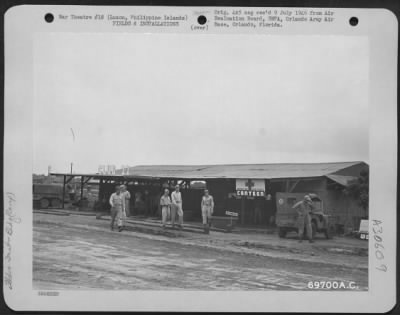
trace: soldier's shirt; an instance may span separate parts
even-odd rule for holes
[[[169,196],[162,196],[160,200],[160,205],[163,207],[167,207],[171,205],[171,200]]]
[[[304,201],[300,202],[296,207],[298,209],[299,209],[300,214],[304,215],[310,213],[312,210],[312,206],[306,202]]]
[[[202,201],[202,205],[203,207],[212,208],[213,206],[213,197],[211,196],[205,197],[207,196],[203,196]]]
[[[180,204],[181,206],[182,202],[181,192],[178,192],[174,191],[173,193],[172,191],[171,198],[173,203],[176,204]]]
[[[118,210],[124,210],[125,203],[125,199],[122,194],[113,193],[110,198],[110,200],[109,200],[112,207]]]
[[[125,191],[120,194],[126,199],[124,200],[130,200],[131,196],[129,191]]]

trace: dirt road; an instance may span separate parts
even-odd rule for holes
[[[354,267],[332,262],[331,253],[318,253],[319,257],[326,254],[326,263],[322,260],[310,261],[303,259],[296,259],[296,253],[285,252],[281,255],[271,249],[265,248],[258,249],[238,248],[237,244],[228,247],[226,243],[211,242],[222,238],[223,233],[215,233],[206,240],[204,235],[198,241],[187,233],[181,233],[172,238],[160,235],[151,235],[138,232],[124,231],[120,233],[109,231],[109,221],[97,220],[93,217],[73,215],[69,216],[60,216],[35,213],[34,218],[34,232],[33,285],[35,289],[85,289],[128,290],[178,290],[182,289],[197,290],[307,290],[308,281],[336,281],[345,285],[347,290],[355,287],[359,290],[367,290],[368,277],[365,265],[367,257],[350,257],[346,255],[335,255],[333,261],[340,261],[339,256],[343,256],[343,261],[354,260]]]

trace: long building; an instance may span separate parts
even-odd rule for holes
[[[64,176],[64,184],[76,176],[81,177],[82,184],[93,179],[98,180],[99,186],[99,199],[105,201],[114,190],[116,185],[123,183],[127,185],[132,197],[130,212],[134,214],[152,216],[158,215],[158,202],[164,187],[172,189],[178,183],[182,187],[183,205],[186,220],[200,220],[201,216],[200,202],[203,191],[202,187],[207,187],[215,199],[215,215],[224,215],[226,211],[233,211],[239,213],[239,224],[245,225],[252,224],[266,225],[273,222],[276,210],[276,194],[281,192],[300,193],[317,193],[324,202],[324,207],[328,213],[336,218],[338,223],[347,228],[357,228],[361,219],[368,217],[368,210],[364,210],[357,199],[350,195],[344,193],[346,187],[357,179],[362,171],[368,171],[369,165],[363,162],[336,162],[334,163],[303,163],[257,164],[201,165],[156,165],[128,167],[116,170],[114,174],[109,175],[101,174],[72,174],[54,173],[53,175]],[[255,216],[255,208],[261,209],[261,216]]]

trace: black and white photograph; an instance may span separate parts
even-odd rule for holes
[[[32,163],[23,169],[31,170],[25,205],[31,205],[17,215],[11,214],[14,229],[29,224],[31,275],[25,280],[38,297],[55,300],[71,292],[143,293],[162,292],[180,294],[213,293],[207,297],[212,305],[219,294],[244,292],[262,298],[259,294],[312,292],[316,304],[320,294],[373,294],[374,286],[371,275],[393,272],[387,258],[391,240],[382,231],[388,228],[389,222],[376,215],[376,211],[384,211],[395,220],[395,185],[392,177],[388,177],[386,193],[392,197],[388,208],[372,201],[373,189],[384,189],[378,165],[395,166],[396,155],[379,156],[377,140],[393,144],[396,120],[387,122],[386,133],[371,121],[378,120],[376,98],[371,87],[376,85],[375,68],[385,68],[376,61],[372,66],[371,31],[365,24],[372,15],[324,9],[288,8],[194,8],[135,8],[123,9],[52,7],[41,9],[40,30],[31,34],[29,112],[28,150]],[[9,212],[20,197],[12,190],[6,192]],[[380,115],[389,117],[396,105],[389,95],[387,111]],[[184,301],[180,301],[174,310],[186,310]],[[386,152],[396,152],[396,147],[385,145]]]

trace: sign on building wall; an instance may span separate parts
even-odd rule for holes
[[[259,197],[264,197],[265,195],[265,180],[261,179],[236,179],[236,192],[237,196]]]

